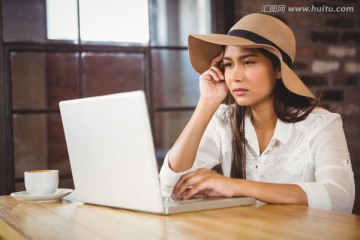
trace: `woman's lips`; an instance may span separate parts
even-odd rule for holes
[[[241,88],[235,88],[233,91],[233,93],[237,96],[241,96],[245,95],[248,91],[247,89]]]

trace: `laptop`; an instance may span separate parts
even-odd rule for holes
[[[143,90],[63,101],[59,103],[61,115],[75,188],[75,196],[77,200],[86,203],[160,214],[168,214],[238,206],[255,204],[255,199],[246,197],[234,198],[201,198],[197,197],[187,200],[174,200],[168,197],[163,197],[159,180],[157,163],[145,95]]]

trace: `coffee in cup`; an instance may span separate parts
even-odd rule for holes
[[[29,195],[36,195],[51,194],[55,193],[58,188],[59,180],[59,171],[57,170],[33,170],[29,171],[26,171],[24,174],[25,188]]]

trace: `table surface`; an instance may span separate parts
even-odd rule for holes
[[[0,236],[6,239],[89,239],[205,239],[309,239],[343,239],[360,239],[360,216],[321,210],[295,205],[256,205],[179,214],[165,216],[85,204],[70,199],[55,203],[27,203],[16,200],[9,196],[0,196]]]

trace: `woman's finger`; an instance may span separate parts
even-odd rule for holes
[[[188,189],[187,191],[182,194],[182,198],[184,199],[188,199],[194,196],[195,195],[200,194],[204,194],[208,196],[209,196],[208,193],[210,193],[212,190],[211,186],[209,185],[210,183],[209,178],[205,179],[201,179],[203,180],[193,185],[192,188]]]
[[[188,173],[182,176],[177,183],[174,188],[172,197],[175,198],[183,197],[182,196],[183,194],[190,189],[193,188],[194,185],[202,181],[203,181],[204,176],[208,173],[209,169],[207,172],[205,169],[198,169],[198,170],[194,172]]]
[[[189,187],[188,182],[190,178],[196,175],[196,172],[192,172],[182,175],[174,187],[172,196],[173,198],[177,198]]]
[[[223,74],[222,69],[218,68],[220,67],[213,66],[209,69],[209,73],[214,79],[218,81],[223,80],[224,80],[224,78]]]
[[[172,197],[174,198],[178,198],[183,196],[185,192],[191,191],[192,194],[195,191],[191,189],[197,184],[203,181],[206,177],[207,176],[213,172],[211,170],[205,169],[201,168],[194,172],[188,173],[182,176],[177,183],[174,188]]]
[[[172,197],[176,199],[177,198],[183,198],[184,194],[189,191],[191,191],[194,185],[196,185],[197,182],[201,181],[201,177],[199,175],[195,175],[191,177],[186,179],[183,183],[174,193]]]
[[[212,60],[210,70],[212,70],[216,72],[217,72],[217,73],[219,77],[219,78],[223,80],[224,79],[223,72],[224,68],[223,59],[223,53],[222,51],[219,55]]]
[[[211,66],[218,65],[218,64],[223,62],[223,50],[219,55],[214,58],[211,63]]]
[[[199,193],[203,192],[204,188],[203,190],[203,186],[204,184],[202,183],[200,183],[193,186],[193,187],[189,189],[181,195],[182,199],[188,199]]]

